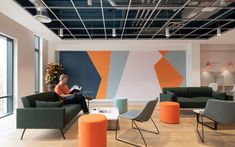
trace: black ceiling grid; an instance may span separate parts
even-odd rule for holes
[[[220,27],[222,33],[229,31],[235,28],[235,2],[230,1],[225,1],[224,5],[220,5],[220,0],[37,0],[45,3],[42,7],[48,9],[49,16],[53,21],[49,23],[43,23],[46,27],[59,36],[59,29],[63,28],[63,36],[61,39],[117,39],[115,40],[124,39],[129,39],[133,40],[138,39],[203,39],[208,39],[216,36],[216,29]],[[14,0],[33,16],[36,15],[36,6],[32,4],[29,0]],[[165,32],[165,28],[169,28],[170,37],[166,37]],[[113,29],[116,29],[116,36],[113,38]],[[92,3],[88,6],[88,1]]]

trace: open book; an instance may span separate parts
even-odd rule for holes
[[[75,84],[71,89],[70,87],[70,94],[72,94],[80,92],[82,88],[82,86],[79,86]]]

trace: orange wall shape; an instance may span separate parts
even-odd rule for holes
[[[166,50],[160,50],[159,53],[163,56],[164,56],[170,51]]]
[[[161,88],[166,87],[179,87],[181,84],[183,80],[183,78],[177,70],[171,65],[167,59],[163,57],[163,58],[158,61],[155,65],[155,69],[159,82]]]
[[[109,69],[110,65],[111,51],[88,51],[88,54],[93,63],[101,78],[101,80],[97,94],[96,99],[102,99],[106,98],[107,87],[108,83],[108,79]]]

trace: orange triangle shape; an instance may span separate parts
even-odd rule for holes
[[[170,51],[164,50],[160,50],[159,53],[163,56],[164,56]]]

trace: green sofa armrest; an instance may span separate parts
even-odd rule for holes
[[[173,95],[169,94],[166,94],[160,93],[160,102],[167,101],[171,101],[176,102],[177,101],[177,97],[176,99]]]
[[[233,101],[234,100],[232,95],[227,95],[229,101]]]
[[[229,100],[228,94],[227,96],[226,93],[217,92],[213,92],[212,95],[213,98],[220,100]]]
[[[65,108],[18,108],[17,111],[17,119],[16,117],[17,128],[36,128],[55,129],[63,129],[65,126]]]

